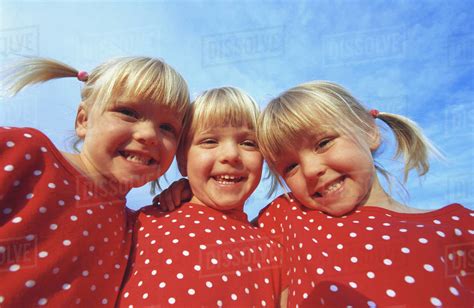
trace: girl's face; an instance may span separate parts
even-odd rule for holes
[[[281,175],[292,192],[295,198],[307,207],[319,210],[331,215],[340,216],[350,212],[358,206],[366,204],[374,183],[376,174],[371,151],[375,149],[378,144],[370,145],[363,140],[357,141],[354,137],[341,135],[333,131],[327,131],[308,138],[301,140],[300,146],[282,154],[282,159],[276,162],[277,172]]]
[[[76,132],[85,141],[80,156],[81,160],[85,166],[89,176],[107,185],[118,186],[120,193],[125,194],[133,187],[139,187],[161,176],[169,167],[176,152],[178,135],[181,129],[181,122],[172,111],[155,103],[122,98],[112,105],[107,107],[103,114],[96,111],[87,112],[83,109],[78,112]]]
[[[192,138],[187,154],[187,174],[194,196],[190,202],[201,204],[218,210],[243,209],[244,203],[256,188],[261,178],[263,158],[257,146],[255,132],[245,126],[239,127],[226,126],[213,128],[203,131],[197,131]]]

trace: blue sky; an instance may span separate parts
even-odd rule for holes
[[[415,120],[446,156],[446,161],[433,161],[430,173],[423,179],[412,176],[406,185],[411,197],[404,200],[414,207],[434,209],[452,202],[459,202],[474,209],[474,25],[472,1],[278,1],[28,1],[0,1],[0,62],[2,66],[25,54],[56,58],[84,70],[89,70],[110,57],[129,55],[144,55],[160,57],[177,69],[187,80],[193,97],[205,89],[226,85],[237,86],[249,92],[263,108],[272,97],[299,83],[311,80],[330,80],[342,84],[369,107],[402,114]],[[68,150],[79,96],[80,83],[72,79],[51,82],[26,90],[14,98],[0,98],[0,125],[36,127],[46,132],[59,148]],[[268,183],[264,180],[246,204],[246,212],[252,217],[271,200],[266,197]],[[378,160],[391,172],[399,176],[403,165],[391,160],[393,144],[390,131],[385,130],[387,145]],[[151,202],[148,187],[132,190],[128,197],[129,206],[136,209]],[[171,181],[180,176],[173,166],[166,177]]]

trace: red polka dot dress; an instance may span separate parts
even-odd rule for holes
[[[403,214],[376,207],[364,207],[349,215],[337,218],[329,216],[319,211],[307,209],[295,201],[289,201],[284,197],[279,197],[260,212],[258,225],[270,234],[280,237],[288,255],[289,307],[311,307],[324,305],[342,307],[351,306],[355,307],[380,306],[403,307],[431,307],[435,306],[458,307],[474,307],[474,212],[465,208],[458,204],[453,204],[432,212],[417,214]]]
[[[125,271],[131,243],[131,227],[127,227],[128,216],[124,204],[124,200],[116,200],[103,191],[98,190],[72,166],[65,159],[47,137],[37,130],[29,128],[0,128],[0,307],[35,307],[39,306],[64,307],[69,305],[83,307],[110,307],[114,306]]]
[[[120,296],[120,307],[166,307],[171,306],[184,307],[275,307],[279,302],[281,278],[282,246],[265,235],[257,228],[250,225],[245,214],[241,211],[224,213],[201,205],[186,203],[180,208],[170,213],[164,213],[154,207],[146,207],[140,211],[134,230],[136,243],[131,259],[130,276],[126,282]]]

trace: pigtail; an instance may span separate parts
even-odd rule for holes
[[[13,96],[15,95],[25,87],[31,85],[45,82],[54,79],[68,77],[79,77],[79,71],[72,67],[64,63],[52,59],[36,57],[32,57],[20,61],[7,68],[2,77],[5,81],[6,89],[7,93]]]
[[[403,116],[384,112],[378,112],[376,118],[381,120],[389,126],[393,132],[397,143],[397,149],[394,158],[398,158],[403,155],[404,161],[404,182],[406,182],[410,170],[415,169],[420,177],[424,175],[429,171],[430,164],[428,158],[430,152],[438,157],[442,157],[442,155],[430,141],[424,135],[416,123]]]

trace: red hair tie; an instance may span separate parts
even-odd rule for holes
[[[89,76],[87,72],[85,71],[79,71],[77,75],[77,79],[83,82],[86,82],[87,81]]]
[[[379,111],[375,109],[371,109],[373,110],[370,110],[370,113],[373,118],[377,118],[379,114]]]

